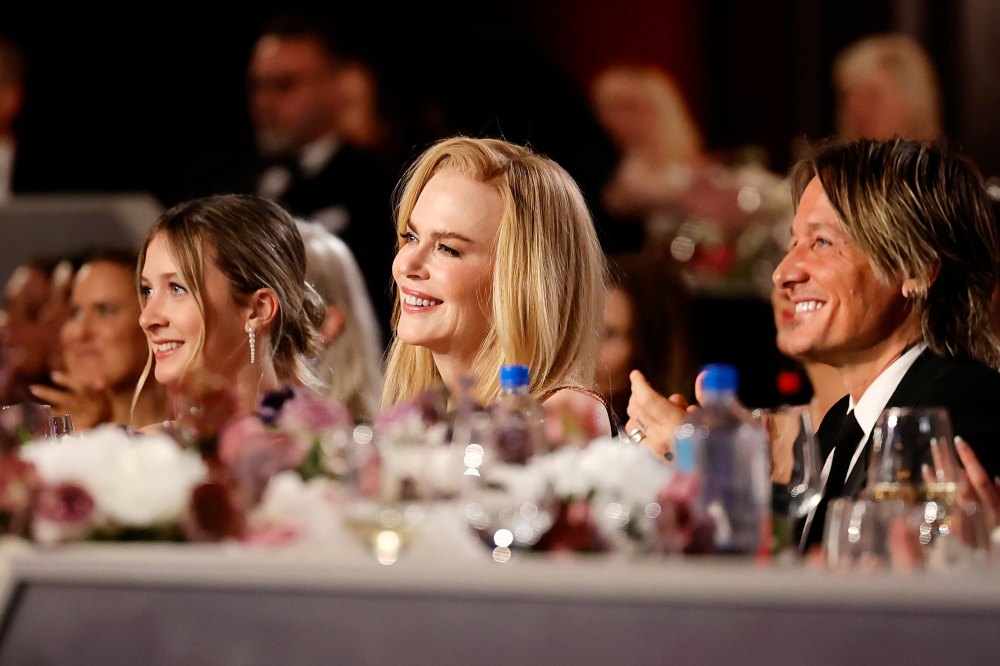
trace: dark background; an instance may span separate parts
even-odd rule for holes
[[[630,61],[660,64],[677,78],[703,128],[709,148],[723,158],[747,145],[762,149],[772,170],[785,172],[797,144],[833,133],[833,96],[829,70],[836,52],[864,35],[890,31],[907,33],[924,45],[937,65],[944,93],[945,131],[990,174],[1000,173],[1000,66],[1000,4],[987,0],[542,0],[498,3],[420,2],[397,7],[388,3],[155,1],[118,0],[88,3],[6,1],[0,5],[0,33],[21,43],[28,57],[27,102],[18,126],[19,154],[43,161],[42,178],[33,189],[48,191],[149,191],[167,205],[195,196],[247,189],[255,158],[246,107],[245,68],[256,36],[266,20],[277,13],[302,12],[330,25],[345,50],[371,63],[381,80],[386,114],[399,127],[398,158],[389,166],[397,172],[429,141],[451,134],[492,135],[531,144],[565,166],[588,194],[606,248],[609,236],[602,224],[597,195],[618,158],[587,109],[586,86],[603,65]],[[696,352],[702,360],[737,362],[748,380],[740,394],[748,404],[774,404],[774,371],[784,363],[774,347],[770,306],[761,300],[699,301],[695,326]]]
[[[981,103],[994,87],[975,84],[994,80],[992,50],[996,9],[991,2],[709,0],[562,0],[496,3],[410,3],[400,10],[382,2],[180,2],[4,3],[0,10],[0,32],[19,41],[28,56],[27,103],[18,128],[24,149],[47,156],[46,190],[150,190],[166,203],[224,188],[253,155],[245,102],[245,66],[256,34],[265,19],[278,11],[303,10],[331,23],[347,48],[372,62],[383,79],[389,113],[402,127],[406,153],[445,132],[501,133],[513,140],[529,141],[565,160],[581,181],[600,179],[610,148],[582,117],[586,84],[601,65],[622,59],[658,62],[677,76],[705,130],[709,146],[723,153],[751,143],[764,149],[774,170],[786,170],[793,139],[814,139],[833,132],[829,67],[836,51],[862,35],[895,29],[912,34],[928,48],[939,68],[946,95],[945,123],[950,133],[990,172],[998,172],[991,106]]]

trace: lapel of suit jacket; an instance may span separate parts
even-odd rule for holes
[[[937,366],[938,357],[927,348],[921,353],[906,372],[887,402],[886,407],[911,407],[922,406],[927,394],[931,389],[929,380]],[[869,433],[864,448],[850,474],[844,488],[845,494],[853,497],[857,495],[865,485],[873,443],[873,433]]]

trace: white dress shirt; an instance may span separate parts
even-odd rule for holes
[[[920,342],[905,352],[885,369],[869,386],[855,405],[853,397],[849,398],[848,415],[853,411],[863,434],[857,446],[846,474],[845,480],[849,477],[864,449],[866,443],[889,400],[910,367],[927,347],[926,343]],[[824,488],[832,464],[833,454],[832,450],[824,464],[821,477]]]

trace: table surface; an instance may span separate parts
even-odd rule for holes
[[[492,663],[572,661],[579,663],[656,663],[668,654],[683,663],[744,663],[764,661],[825,663],[972,661],[994,659],[1000,644],[1000,578],[994,570],[940,574],[837,574],[804,567],[732,560],[628,559],[617,557],[514,556],[506,565],[492,562],[485,548],[479,558],[418,550],[385,567],[352,545],[255,549],[232,545],[85,544],[42,551],[21,547],[8,548],[0,663],[325,663],[336,653],[347,663]]]

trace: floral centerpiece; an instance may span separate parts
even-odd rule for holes
[[[510,524],[512,545],[545,550],[603,550],[648,540],[657,493],[670,478],[670,470],[643,449],[608,438],[593,441],[593,426],[565,406],[546,417],[547,444],[525,464],[504,464],[497,452],[494,414],[466,399],[458,398],[456,408],[448,412],[446,396],[435,390],[383,414],[372,426],[355,426],[344,407],[304,389],[288,389],[265,395],[255,415],[234,419],[227,389],[203,378],[185,392],[198,400],[179,401],[179,417],[164,434],[139,435],[110,425],[69,438],[36,440],[23,445],[8,437],[0,450],[0,530],[49,544],[88,539],[204,541],[239,540],[248,543],[328,542],[344,538],[344,524],[351,528],[360,512],[459,499],[472,529],[493,546],[503,522],[500,511],[515,506],[522,517]]]

